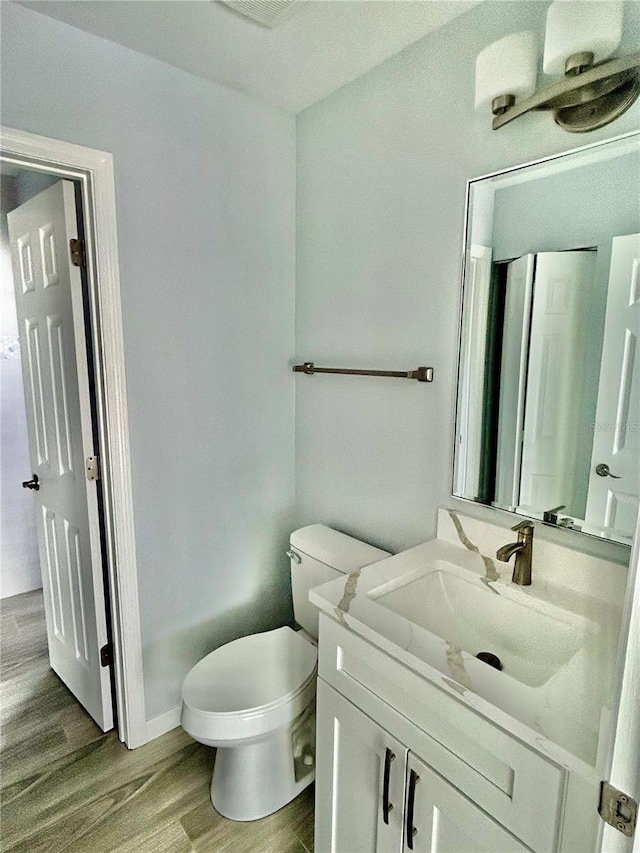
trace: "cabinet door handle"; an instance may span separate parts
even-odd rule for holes
[[[414,811],[415,791],[416,784],[420,779],[419,775],[412,769],[410,775],[407,805],[406,832],[407,849],[413,850],[413,839],[417,831],[413,824]]]
[[[389,793],[390,775],[391,763],[395,758],[395,754],[388,748],[386,748],[385,753],[383,784],[383,801],[382,805],[383,813],[383,820],[385,824],[389,825],[389,812],[393,809],[393,805],[389,801]]]

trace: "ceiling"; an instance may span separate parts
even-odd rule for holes
[[[293,12],[271,30],[250,21],[215,0],[63,0],[25,0],[21,5],[210,80],[218,82],[279,107],[298,112],[313,104],[474,6],[479,0],[302,0],[296,0]]]

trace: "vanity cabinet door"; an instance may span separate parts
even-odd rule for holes
[[[403,853],[460,853],[465,850],[474,853],[530,853],[530,849],[524,845],[491,818],[486,813],[412,753],[408,754],[407,762],[404,842]]]
[[[386,731],[319,678],[317,693],[316,797],[315,853],[402,853],[402,839],[404,790],[407,749]]]

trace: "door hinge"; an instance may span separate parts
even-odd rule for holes
[[[85,244],[84,240],[80,238],[71,239],[69,244],[72,264],[77,267],[86,268],[86,263]]]
[[[603,820],[627,836],[632,837],[634,833],[638,814],[638,804],[632,797],[617,789],[607,782],[601,782],[600,801],[598,811]]]
[[[93,456],[87,457],[86,462],[86,473],[88,481],[96,481],[100,479],[99,463],[99,459],[97,455]]]
[[[101,666],[104,667],[110,666],[112,663],[112,649],[110,644],[105,644],[100,650],[100,658]]]

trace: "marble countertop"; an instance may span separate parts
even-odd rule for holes
[[[611,576],[620,585],[624,579],[622,568],[557,547],[554,553],[546,551],[544,565],[537,566],[535,545],[532,586],[511,588],[512,566],[482,552],[469,536],[493,543],[491,525],[482,524],[449,511],[441,510],[437,538],[313,589],[308,597],[319,609],[506,730],[570,769],[590,775],[598,772],[605,755],[610,713],[608,706],[615,663],[621,612],[619,604],[621,593],[611,595]],[[477,586],[478,607],[487,593],[531,598],[532,609],[561,608],[582,624],[592,623],[579,650],[541,685],[532,686],[486,665],[472,655],[378,602],[378,596],[435,571],[449,571]],[[514,533],[498,528],[494,538],[502,544],[513,540]],[[592,573],[600,572],[604,595],[600,597],[593,594],[597,589]],[[532,659],[536,652],[536,636],[530,639]],[[574,571],[570,561],[578,562]]]

